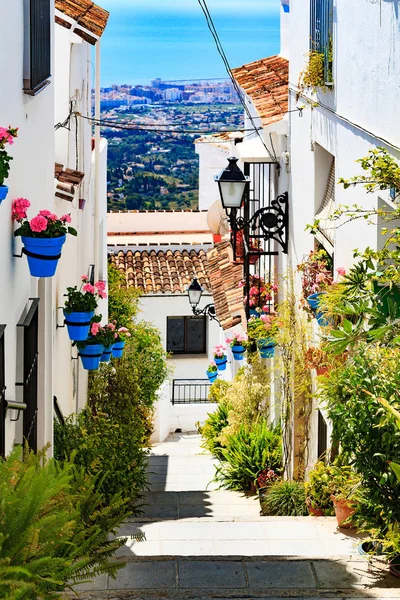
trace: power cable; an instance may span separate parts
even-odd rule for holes
[[[270,151],[258,129],[252,116],[244,100],[239,86],[234,77],[228,60],[212,18],[205,0],[198,0],[198,3],[206,19],[207,25],[214,39],[217,50],[222,59],[223,63],[240,101],[259,138],[271,159],[276,164],[279,172],[280,165],[275,154],[275,157]]]

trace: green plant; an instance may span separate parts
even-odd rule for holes
[[[378,147],[370,150],[368,155],[356,161],[360,164],[363,170],[370,173],[366,175],[355,176],[348,180],[340,177],[339,183],[343,184],[344,188],[346,189],[353,185],[361,184],[370,192],[392,188],[398,193],[400,192],[400,167],[398,163],[388,152],[384,147]]]
[[[262,512],[264,515],[283,516],[304,516],[308,514],[306,503],[306,494],[303,482],[293,481],[278,481],[270,486],[267,494],[262,497]]]
[[[70,462],[61,468],[54,460],[45,460],[43,453],[37,455],[27,452],[23,462],[15,451],[6,459],[0,461],[0,597],[18,600],[56,599],[63,590],[100,573],[115,574],[122,564],[110,559],[125,540],[121,539],[109,539],[109,534],[115,534],[117,528],[127,515],[126,502],[118,494],[109,505],[96,489],[97,481]]]
[[[59,218],[48,210],[41,210],[35,218],[28,220],[26,211],[30,206],[30,202],[22,197],[13,201],[12,206],[12,218],[19,223],[19,227],[14,232],[14,236],[20,236],[40,238],[51,238],[60,237],[69,234],[77,237],[77,231],[73,228],[69,226],[71,219],[70,215],[66,214]]]
[[[103,327],[99,324],[98,320],[100,320],[102,316],[96,316],[92,318],[92,324],[90,328],[90,334],[86,341],[75,341],[72,345],[82,349],[89,345],[95,345],[99,344],[107,348],[113,345],[116,340],[115,326],[112,322]]]
[[[280,471],[282,463],[281,432],[279,428],[269,429],[264,419],[261,418],[250,426],[242,425],[236,434],[227,436],[226,447],[221,450],[223,461],[217,468],[215,479],[223,488],[235,490],[249,490],[254,486],[259,472],[267,467],[275,471]]]
[[[400,349],[383,347],[379,344],[360,344],[346,363],[339,368],[333,370],[321,382],[318,389],[319,400],[324,403],[333,425],[333,442],[339,444],[345,460],[350,463],[361,478],[363,493],[360,512],[366,525],[379,527],[383,534],[389,524],[400,520],[400,483],[387,461],[394,457],[400,456],[400,431],[392,419],[384,419],[385,411],[376,398],[383,398],[393,403],[392,399],[397,397],[400,381]]]
[[[214,373],[218,371],[217,367],[214,361],[211,361],[211,362],[208,367],[206,372],[209,373]]]
[[[222,446],[220,440],[221,431],[228,426],[228,421],[229,407],[221,401],[214,412],[209,414],[203,426],[199,427],[199,433],[202,435],[203,439],[202,447],[209,451],[212,455],[221,460],[223,460]]]
[[[94,312],[98,305],[98,298],[107,298],[105,291],[105,282],[99,281],[92,286],[89,281],[88,277],[83,274],[81,278],[82,282],[80,288],[76,286],[67,288],[66,300],[64,307],[65,312],[69,313],[74,312]]]
[[[222,379],[218,379],[211,385],[209,393],[209,398],[210,402],[222,402],[226,401],[227,395],[232,386],[232,382],[223,380]]]
[[[302,308],[311,315],[313,312],[307,301],[308,296],[325,291],[333,284],[333,264],[332,259],[324,249],[321,248],[310,252],[309,256],[301,263],[297,265],[297,271],[301,273],[302,291]]]
[[[277,314],[273,313],[271,314],[264,314],[259,317],[251,317],[247,324],[247,329],[249,341],[257,342],[259,340],[268,339],[274,342],[282,325],[280,320]]]
[[[330,515],[334,514],[331,496],[333,491],[332,486],[332,470],[331,466],[327,465],[322,461],[318,461],[310,472],[309,475],[308,480],[305,484],[305,489],[307,500],[312,508],[323,510],[325,515]]]
[[[0,127],[0,185],[4,185],[4,180],[9,176],[10,164],[10,161],[14,159],[5,151],[6,144],[13,145],[14,138],[18,137],[18,128],[13,128],[12,129],[10,125],[8,128]]]
[[[141,291],[128,285],[124,274],[120,272],[114,264],[109,263],[108,268],[108,287],[109,293],[108,304],[109,318],[110,322],[115,322],[117,329],[121,327],[126,327],[131,330],[134,318],[137,314],[138,310],[138,302]]]

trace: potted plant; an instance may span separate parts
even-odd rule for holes
[[[331,465],[331,498],[333,502],[336,517],[339,528],[352,528],[353,524],[350,520],[356,511],[356,504],[355,493],[360,483],[360,477],[355,474],[351,467],[345,466]]]
[[[325,375],[328,371],[328,358],[326,353],[322,349],[317,347],[312,346],[307,349],[305,356],[305,366],[310,369],[315,369],[318,376]]]
[[[303,309],[316,318],[319,325],[326,326],[330,323],[324,316],[323,312],[318,310],[321,295],[329,287],[333,284],[333,266],[332,259],[324,249],[311,251],[307,259],[298,265],[297,269],[302,275],[302,293],[303,299],[302,303]]]
[[[207,369],[206,373],[209,380],[212,383],[217,379],[218,375],[218,370],[215,361],[211,361]]]
[[[218,370],[221,371],[225,371],[227,362],[226,348],[225,346],[221,344],[222,345],[216,345],[214,348],[214,360]]]
[[[67,288],[66,301],[63,310],[69,336],[72,341],[83,341],[88,338],[91,322],[98,304],[97,298],[106,298],[105,287],[105,282],[99,281],[91,286],[87,275],[82,275],[80,289],[76,286]]]
[[[77,232],[74,228],[70,227],[71,219],[70,215],[66,214],[59,218],[54,214],[47,210],[41,210],[38,215],[29,221],[26,212],[30,205],[29,199],[19,198],[13,201],[12,208],[12,218],[20,225],[14,233],[14,236],[20,236],[24,245],[23,252],[27,257],[30,274],[35,277],[50,277],[54,276],[61,253],[62,247],[66,239],[66,235],[69,234],[76,236]]]
[[[280,320],[276,314],[264,314],[259,317],[251,317],[248,322],[247,325],[249,340],[256,343],[262,358],[273,358],[275,353],[276,340],[281,324]]]
[[[0,127],[0,203],[6,198],[9,189],[7,185],[4,184],[5,179],[8,177],[10,168],[10,161],[14,159],[6,152],[5,147],[7,144],[12,145],[14,141],[18,134],[18,128],[13,128],[12,129],[10,125],[8,128]]]
[[[260,314],[266,314],[271,312],[271,305],[273,305],[273,300],[274,296],[278,291],[277,285],[267,282],[261,277],[255,274],[249,276],[249,286],[248,294],[244,299],[244,306],[248,303],[251,316],[260,316]],[[245,284],[244,280],[238,284],[242,288]]]
[[[87,340],[72,343],[79,349],[78,355],[81,359],[83,368],[86,370],[94,370],[98,369],[103,352],[105,347],[105,343],[108,343],[108,332],[104,335],[104,329],[97,320],[102,318],[100,317],[94,317],[90,329],[90,334]]]
[[[329,516],[335,514],[331,497],[332,491],[332,468],[330,465],[326,465],[323,461],[318,461],[309,474],[308,480],[305,484],[306,496],[306,502],[309,514],[313,516]]]
[[[103,341],[104,349],[99,362],[109,362],[112,354],[115,341],[115,331],[116,327],[114,323],[108,323],[103,329],[102,334],[104,338]]]
[[[116,327],[114,334],[114,342],[112,350],[112,356],[115,358],[122,358],[127,337],[128,338],[132,336],[128,328],[124,327],[120,327],[117,329]]]
[[[256,479],[254,483],[255,487],[257,490],[261,507],[266,496],[272,484],[279,480],[279,476],[272,468],[266,467],[259,472]]]
[[[243,360],[246,344],[248,339],[247,335],[238,332],[234,332],[232,338],[226,338],[226,343],[230,345],[233,356],[235,360],[239,361]]]

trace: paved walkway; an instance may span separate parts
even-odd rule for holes
[[[174,434],[164,443],[154,446],[149,463],[149,482],[151,487],[144,497],[143,515],[138,519],[130,519],[118,533],[129,538],[118,554],[119,560],[125,560],[127,564],[118,574],[116,580],[102,576],[91,584],[81,586],[81,597],[116,599],[123,598],[273,598],[300,598],[307,600],[318,598],[400,598],[400,582],[389,574],[383,564],[372,567],[356,552],[359,540],[352,531],[337,530],[335,518],[298,517],[260,517],[258,498],[233,492],[216,490],[210,483],[214,474],[213,458],[200,448],[200,436],[193,434]]]

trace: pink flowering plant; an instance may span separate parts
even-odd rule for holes
[[[214,359],[221,359],[226,358],[226,346],[222,344],[218,345],[217,344],[214,348],[214,354],[213,352]]]
[[[278,291],[278,286],[270,282],[266,282],[263,278],[256,274],[250,275],[249,282],[250,288],[249,286],[248,294],[244,299],[244,304],[248,304],[250,308],[256,310],[261,314],[262,312],[266,313],[270,312],[270,305],[273,304],[274,296]],[[245,287],[245,282],[239,283],[239,287]]]
[[[10,163],[13,158],[9,155],[5,149],[6,145],[12,145],[14,142],[14,138],[18,137],[18,128],[12,128],[10,125],[8,128],[0,127],[0,186],[4,185],[4,181],[9,175]]]
[[[115,337],[114,342],[122,342],[128,340],[126,339],[131,337],[131,334],[128,328],[124,327],[120,327],[117,329],[116,327],[114,337]]]
[[[301,273],[302,281],[302,293],[303,297],[302,306],[306,311],[312,313],[312,310],[306,301],[309,296],[316,293],[320,293],[325,291],[332,285],[334,280],[333,275],[333,266],[332,259],[324,249],[320,249],[315,251],[311,251],[307,259],[297,266],[297,270]]]
[[[77,286],[67,288],[67,294],[65,294],[66,300],[64,308],[65,312],[69,313],[76,312],[94,312],[98,305],[98,298],[106,299],[107,295],[105,291],[106,285],[103,281],[99,281],[93,285],[91,285],[87,276],[88,275],[82,275],[81,280],[81,284],[78,290]]]
[[[207,373],[214,373],[218,371],[217,366],[215,362],[216,361],[211,361],[207,369]]]
[[[101,315],[97,316],[93,317],[92,322],[90,329],[90,333],[88,339],[85,341],[74,342],[73,345],[75,345],[80,349],[84,348],[88,345],[102,345],[106,348],[111,347],[115,342],[115,323],[109,323],[103,327],[100,323]]]
[[[27,210],[31,205],[28,199],[22,198],[18,198],[13,201],[12,206],[12,219],[17,222],[19,226],[14,233],[14,236],[20,236],[38,238],[57,238],[69,234],[76,236],[77,232],[74,228],[69,226],[71,222],[71,216],[66,214],[59,218],[48,210],[42,210],[33,218],[30,221],[27,216]]]
[[[236,346],[241,346],[246,347],[247,342],[248,338],[247,334],[238,332],[234,332],[231,338],[226,338],[226,343],[230,345],[231,349],[232,348]]]
[[[247,329],[249,340],[256,342],[263,339],[267,339],[275,341],[278,334],[282,326],[282,321],[275,312],[270,314],[264,314],[259,317],[251,317],[247,324]]]

